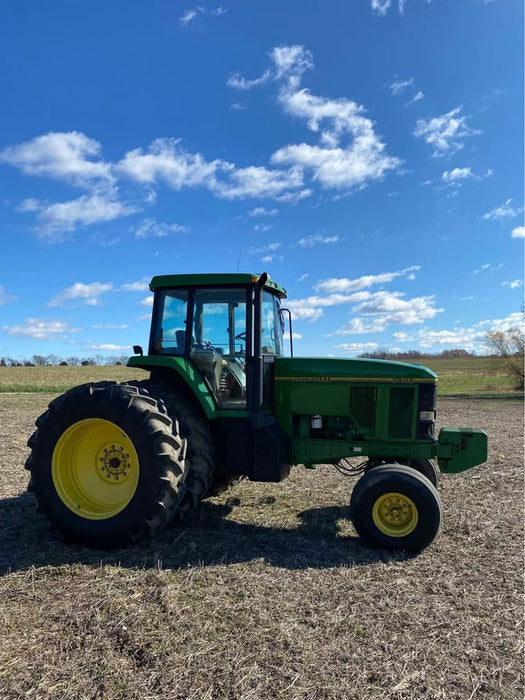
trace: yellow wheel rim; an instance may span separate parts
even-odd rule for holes
[[[413,532],[418,522],[418,511],[413,501],[405,495],[398,493],[386,493],[378,498],[374,503],[372,512],[373,520],[378,529],[384,534],[391,537],[403,537]]]
[[[135,449],[131,440],[121,428],[112,422],[97,418],[90,418],[78,422],[72,425],[62,434],[55,447],[52,460],[52,478],[57,493],[64,504],[73,512],[83,518],[94,520],[103,520],[114,516],[123,510],[130,502],[136,490],[139,476],[139,460]]]

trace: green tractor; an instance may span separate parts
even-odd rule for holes
[[[345,474],[362,474],[352,492],[349,515],[360,537],[379,547],[419,551],[431,543],[441,527],[442,509],[437,489],[439,472],[457,473],[486,461],[488,437],[480,429],[444,428],[435,436],[437,376],[420,365],[365,359],[298,358],[284,356],[285,289],[264,274],[185,274],[154,277],[150,285],[154,298],[148,355],[137,345],[127,365],[149,371],[149,379],[129,383],[103,382],[81,385],[56,398],[36,423],[37,429],[28,442],[32,451],[26,464],[39,509],[66,540],[97,547],[120,546],[157,533],[172,519],[183,519],[222,484],[235,477],[245,476],[254,481],[279,482],[288,476],[291,465],[333,464]]]

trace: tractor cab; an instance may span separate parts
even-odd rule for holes
[[[254,401],[261,401],[253,382],[261,366],[267,397],[271,394],[271,365],[275,358],[283,355],[284,343],[280,299],[285,297],[285,290],[269,279],[267,275],[259,276],[240,274],[165,275],[153,278],[150,286],[154,294],[154,299],[149,356],[184,358],[198,370],[219,410],[246,410],[254,405]]]

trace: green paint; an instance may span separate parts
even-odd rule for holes
[[[258,281],[260,274],[232,273],[204,273],[202,274],[189,274],[167,275],[156,276],[151,280],[150,287],[152,291],[163,288],[194,287],[224,287],[240,285],[249,285]],[[286,297],[286,290],[280,285],[268,277],[265,288],[275,293],[281,298]]]
[[[444,428],[440,431],[437,452],[438,463],[441,471],[445,473],[458,473],[485,462],[487,458],[488,446],[486,433],[480,429],[460,428]]]
[[[151,371],[162,369],[174,372],[186,382],[204,411],[207,418],[211,420],[219,418],[233,417],[237,418],[249,416],[248,410],[219,410],[216,405],[211,393],[204,382],[201,375],[194,365],[184,357],[176,356],[146,355],[144,356],[133,356],[129,358],[127,366]]]

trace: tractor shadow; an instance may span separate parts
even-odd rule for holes
[[[61,538],[50,530],[46,519],[35,512],[35,502],[32,494],[24,493],[16,497],[0,500],[0,576],[33,568],[79,564],[102,566],[111,565],[137,569],[161,568],[175,569],[199,566],[227,565],[260,561],[275,567],[297,570],[312,568],[320,569],[344,566],[363,566],[384,562],[405,560],[414,556],[405,552],[394,552],[370,547],[355,536],[340,536],[337,521],[348,518],[348,509],[341,507],[313,508],[298,514],[300,523],[293,529],[242,523],[229,518],[239,499],[228,499],[224,505],[204,501],[192,523],[184,526],[172,525],[155,540],[121,549],[103,550],[65,544]]]

